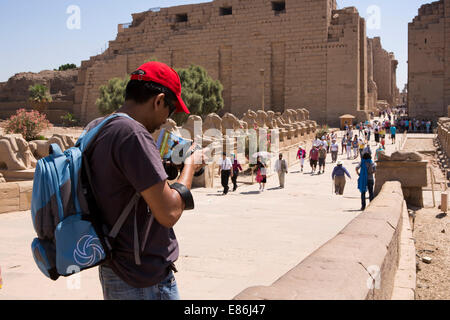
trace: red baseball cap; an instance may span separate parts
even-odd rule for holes
[[[190,112],[183,101],[181,97],[181,84],[179,76],[176,71],[165,64],[157,61],[151,61],[153,62],[148,62],[140,66],[136,71],[140,70],[144,72],[141,74],[131,74],[131,80],[148,81],[154,82],[159,84],[171,90],[175,95],[177,99],[176,108],[176,112],[182,112],[190,114]]]

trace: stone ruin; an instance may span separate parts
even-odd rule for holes
[[[393,153],[389,156],[382,152],[378,155],[377,168],[375,175],[375,185],[374,192],[376,196],[380,192],[381,188],[386,181],[400,181],[404,197],[408,204],[419,207],[423,207],[423,201],[422,188],[427,186],[427,163],[418,152],[408,152],[398,151]]]
[[[17,171],[35,169],[37,162],[37,160],[45,157],[49,155],[49,146],[54,143],[59,145],[60,149],[64,151],[69,148],[74,146],[76,142],[76,137],[68,135],[55,134],[48,140],[37,140],[28,142],[19,134],[9,134],[5,135],[0,135],[0,170]]]
[[[0,136],[0,169],[5,170],[10,170],[14,171],[21,170],[25,170],[35,168],[37,162],[33,154],[30,149],[27,141],[19,134],[7,134],[9,135]]]
[[[70,148],[75,146],[76,138],[69,135],[55,134],[48,140],[37,140],[29,142],[30,149],[35,157],[38,159],[46,157],[49,155],[49,146],[52,144],[57,144],[61,149],[63,151]]]

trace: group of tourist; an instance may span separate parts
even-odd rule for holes
[[[392,108],[380,113],[381,120],[360,122],[355,125],[346,125],[339,145],[337,132],[332,132],[317,138],[313,142],[312,148],[308,151],[303,145],[299,146],[296,157],[300,165],[300,172],[304,172],[304,163],[308,158],[311,169],[311,175],[325,173],[327,155],[331,154],[332,164],[336,163],[331,175],[334,182],[334,192],[338,195],[343,195],[346,181],[345,176],[351,179],[351,175],[345,167],[342,160],[338,161],[339,149],[341,144],[341,155],[346,155],[347,160],[361,159],[355,170],[358,175],[358,188],[361,193],[361,210],[365,210],[366,204],[365,194],[369,191],[369,201],[373,200],[374,176],[376,168],[373,158],[376,162],[381,154],[386,148],[386,136],[390,135],[391,144],[396,144],[397,131],[411,130],[421,132],[431,132],[431,121],[424,120],[420,121],[415,119],[410,120],[403,108]],[[242,168],[233,154],[233,160],[227,160],[226,154],[219,170],[222,176],[222,184],[226,195],[228,191],[228,177],[232,177],[234,187],[233,192],[237,189],[236,179]],[[256,174],[256,181],[260,184],[259,191],[264,192],[267,179],[267,166],[262,158],[258,157],[257,162],[253,169]],[[281,153],[274,167],[279,177],[280,188],[284,188],[285,176],[288,172],[288,166]],[[374,155],[370,145],[373,140],[376,145]]]

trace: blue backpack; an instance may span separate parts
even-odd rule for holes
[[[133,208],[135,209],[135,239],[134,246],[136,264],[140,265],[140,254],[136,220],[136,210],[140,196],[137,192],[122,212],[111,231],[100,221],[94,193],[90,186],[91,175],[86,155],[86,151],[104,126],[112,120],[120,116],[130,117],[125,114],[112,114],[95,127],[88,131],[85,130],[79,138],[75,146],[63,152],[57,144],[51,144],[49,152],[49,156],[38,161],[35,171],[32,194],[31,210],[33,225],[37,235],[31,246],[34,259],[40,270],[48,277],[53,280],[57,280],[59,276],[69,276],[73,274],[99,265],[112,258],[112,242],[117,236],[119,232]],[[148,227],[144,242],[148,235]]]

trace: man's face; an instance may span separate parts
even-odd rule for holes
[[[170,115],[174,108],[171,104],[166,102],[165,95],[163,94],[159,94],[153,98],[148,101],[148,123],[147,128],[150,133],[154,133],[157,129],[158,131],[162,125],[165,124]]]

